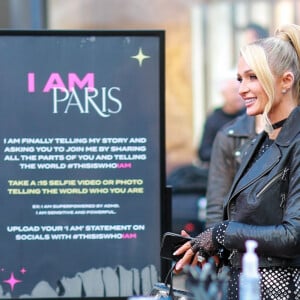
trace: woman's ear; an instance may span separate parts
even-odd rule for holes
[[[294,81],[294,74],[292,72],[288,71],[284,73],[282,77],[282,89],[289,90],[292,88]]]

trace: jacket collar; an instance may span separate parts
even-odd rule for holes
[[[233,120],[231,123],[229,123],[226,129],[226,132],[228,136],[239,137],[245,137],[247,138],[255,135],[255,118],[251,116],[248,116],[246,113],[242,115]]]
[[[244,174],[246,175],[241,176],[239,182],[237,183],[236,190],[237,194],[241,189],[245,188],[245,187],[258,179],[270,170],[278,163],[282,155],[280,150],[274,143],[268,150],[269,154],[254,162],[250,169]],[[264,133],[262,133],[257,140],[251,152],[252,152],[249,156],[247,160],[245,160],[245,163],[241,169],[244,172],[250,160],[250,157],[254,156],[253,155],[254,151],[256,151],[258,145],[259,145]]]

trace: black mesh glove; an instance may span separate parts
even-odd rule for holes
[[[220,247],[224,245],[224,237],[226,229],[228,225],[228,222],[222,222],[206,230],[193,239],[191,242],[192,247],[191,248],[194,253],[199,252],[200,255],[206,257],[215,255],[218,251]]]
[[[191,242],[192,247],[191,248],[194,253],[200,252],[199,253],[200,255],[205,257],[213,255],[216,249],[213,243],[212,235],[213,231],[213,228],[209,228],[194,238]]]

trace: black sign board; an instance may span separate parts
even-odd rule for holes
[[[0,93],[0,137],[2,156],[0,164],[0,297],[20,298],[25,296],[35,298],[127,297],[133,295],[147,295],[160,277],[161,271],[159,252],[163,221],[165,177],[164,138],[164,31],[2,31],[0,39]]]

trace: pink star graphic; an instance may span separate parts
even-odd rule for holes
[[[25,274],[27,271],[24,267],[19,271],[23,274]]]
[[[13,291],[15,284],[22,282],[22,281],[17,279],[14,277],[14,273],[12,272],[9,279],[8,280],[4,280],[2,281],[10,285],[11,291]]]

